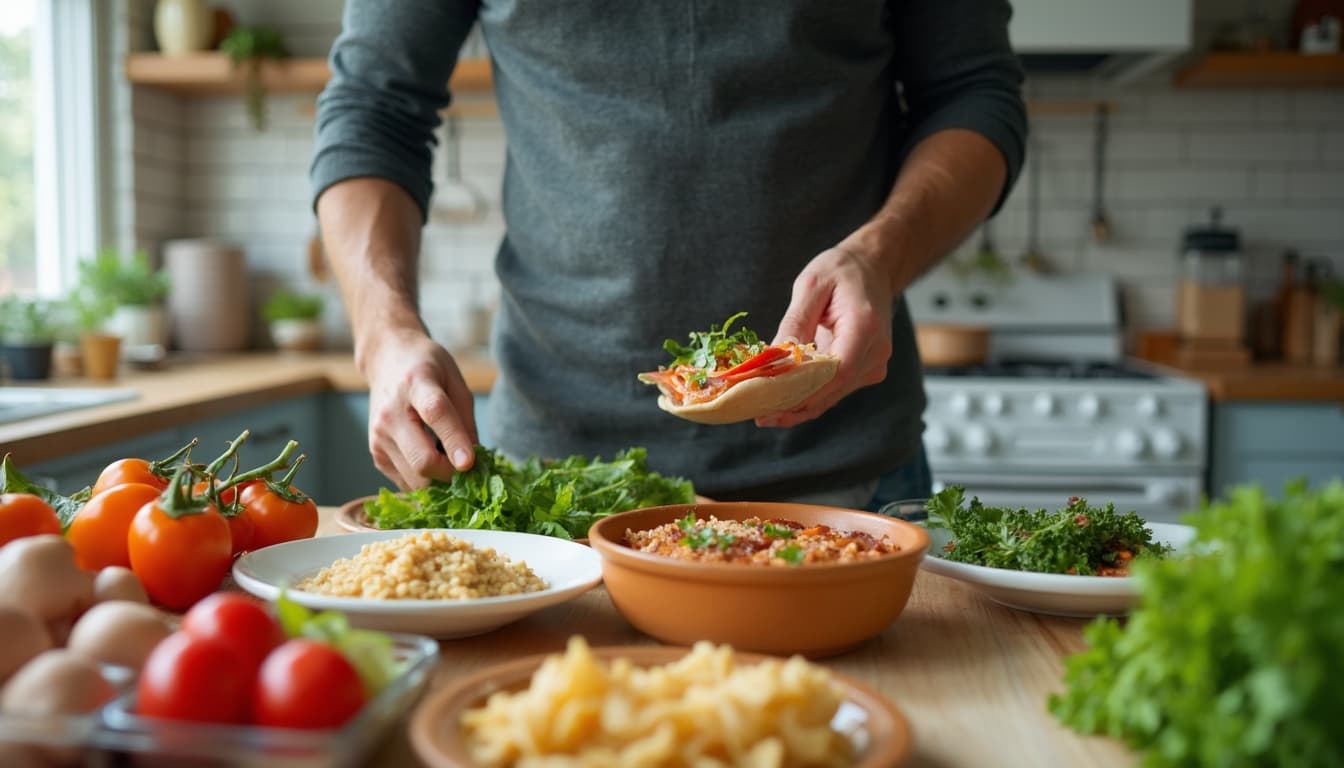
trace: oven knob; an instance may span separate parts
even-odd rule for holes
[[[943,453],[951,450],[952,442],[951,435],[942,426],[932,425],[925,429],[923,436],[923,441],[926,449],[932,453]]]
[[[997,416],[1003,414],[1006,409],[1006,404],[1004,398],[998,394],[988,394],[983,399],[982,404],[982,408],[986,414]]]
[[[970,395],[963,393],[956,393],[949,399],[949,408],[952,413],[961,416],[969,416],[975,411],[975,402]]]
[[[1033,403],[1033,408],[1036,413],[1042,416],[1052,416],[1056,411],[1056,401],[1053,395],[1042,393],[1035,396]]]
[[[1151,418],[1161,415],[1162,409],[1161,401],[1155,396],[1151,395],[1147,395],[1140,397],[1136,404],[1136,409],[1140,415]]]
[[[1114,447],[1121,457],[1129,459],[1137,459],[1145,453],[1147,447],[1145,438],[1139,431],[1132,429],[1122,429],[1116,435],[1114,441]]]
[[[966,447],[973,453],[983,455],[992,452],[995,444],[995,439],[993,433],[985,427],[978,425],[971,425],[966,429],[965,436]]]
[[[1164,428],[1155,430],[1152,434],[1152,446],[1154,454],[1161,458],[1170,459],[1180,456],[1183,446],[1183,440],[1180,434],[1173,430]]]
[[[1089,421],[1097,419],[1101,414],[1103,410],[1103,402],[1095,395],[1088,394],[1081,397],[1077,405],[1078,413]]]

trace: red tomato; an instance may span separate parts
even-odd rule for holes
[[[61,534],[61,523],[54,509],[43,499],[33,494],[21,493],[0,494],[0,547],[17,538],[45,534]]]
[[[245,510],[231,516],[226,517],[229,526],[231,537],[231,556],[236,557],[254,548],[255,530],[255,523]]]
[[[224,514],[229,524],[232,544],[232,555],[236,557],[252,549],[255,529],[255,525],[250,516],[244,511],[240,511],[236,514]],[[243,490],[253,485],[263,483],[259,480],[251,480],[223,490],[219,493],[219,504],[230,506]],[[192,487],[193,497],[200,497],[206,492],[208,485],[206,481],[200,481]],[[221,508],[221,513],[226,512]]]
[[[241,723],[247,721],[254,676],[237,651],[219,639],[198,637],[180,630],[159,642],[150,653],[137,683],[136,711],[144,716],[204,722]]]
[[[196,637],[217,639],[229,645],[241,655],[251,674],[255,674],[266,655],[285,640],[284,635],[278,623],[263,604],[249,597],[235,593],[216,592],[196,603],[184,616],[180,630]]]
[[[154,474],[151,470],[150,464],[147,460],[136,458],[128,458],[115,461],[106,467],[100,474],[92,488],[92,493],[96,495],[112,487],[128,483],[141,483],[153,486],[161,490],[168,488],[168,481]]]
[[[95,495],[80,509],[67,531],[67,538],[75,549],[76,561],[80,568],[93,571],[112,565],[131,566],[127,544],[128,534],[132,521],[141,507],[157,498],[161,489],[142,483],[126,483],[108,489]]]
[[[252,713],[254,723],[267,726],[314,729],[340,727],[359,712],[368,697],[355,668],[342,654],[329,646],[312,640],[294,639],[286,642],[268,655],[261,666],[254,691]]]
[[[228,523],[218,510],[208,504],[199,512],[187,513],[175,518],[164,511],[165,500],[161,497],[141,507],[132,522],[127,539],[131,568],[141,580],[150,598],[157,603],[172,610],[184,610],[217,589],[230,568],[232,560],[232,542]]]
[[[253,549],[259,549],[270,545],[314,536],[318,523],[317,505],[310,497],[301,502],[292,502],[284,498],[263,483],[248,487],[241,495],[241,500],[254,524]],[[289,491],[299,493],[291,486]]]

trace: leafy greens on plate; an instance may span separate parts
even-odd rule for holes
[[[695,501],[693,485],[685,479],[661,476],[647,468],[647,450],[635,447],[619,453],[610,461],[576,455],[557,461],[543,461],[534,457],[517,463],[486,447],[476,446],[476,461],[470,470],[456,474],[449,482],[436,481],[424,488],[399,493],[384,488],[377,498],[366,503],[366,514],[381,529],[427,528],[432,527],[503,530],[536,533],[570,539],[586,537],[590,525],[599,518],[632,509]]]
[[[1066,724],[1085,733],[1111,736],[1145,753],[1145,766],[1344,766],[1344,685],[1344,520],[1344,483],[1337,481],[1314,492],[1299,483],[1287,488],[1281,501],[1268,498],[1260,488],[1244,487],[1187,518],[1197,531],[1187,556],[1143,563],[1134,569],[1140,602],[1124,624],[1108,619],[1093,621],[1084,632],[1090,648],[1066,660],[1065,691],[1050,698],[1049,709]]]
[[[1153,542],[1152,533],[1135,512],[1117,513],[1111,503],[1103,507],[1091,507],[1085,499],[1075,497],[1059,512],[991,507],[974,498],[966,506],[962,487],[950,486],[929,499],[926,505],[929,527],[948,529],[954,538],[942,552],[936,554],[946,560],[996,568],[1057,574],[1117,576],[1128,576],[1128,565],[1135,558],[1164,557],[1171,549],[1168,545]]]

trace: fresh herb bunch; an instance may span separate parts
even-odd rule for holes
[[[648,469],[646,448],[633,448],[619,453],[609,462],[576,455],[560,461],[544,462],[534,457],[517,464],[491,449],[477,445],[475,463],[469,471],[456,473],[450,482],[435,481],[425,488],[399,493],[386,489],[366,504],[367,515],[381,529],[445,527],[450,528],[481,528],[536,533],[570,539],[586,537],[591,524],[602,517],[631,509],[694,501],[693,484],[681,478],[665,477]]]
[[[1188,517],[1197,532],[1188,556],[1146,563],[1134,570],[1140,602],[1124,624],[1105,618],[1092,622],[1084,633],[1090,648],[1066,660],[1065,691],[1050,698],[1049,708],[1064,723],[1084,733],[1107,735],[1145,753],[1145,766],[1344,766],[1344,686],[1344,538],[1344,483],[1337,481],[1312,493],[1302,482],[1288,486],[1281,501],[1268,498],[1260,488],[1246,487]]]
[[[721,326],[711,324],[709,332],[693,332],[689,334],[690,344],[684,346],[670,338],[664,342],[664,349],[675,358],[670,366],[689,365],[701,370],[698,383],[703,387],[705,378],[718,367],[722,360],[725,367],[731,367],[739,364],[759,353],[767,347],[753,330],[743,327],[729,335],[728,330],[736,321],[747,316],[747,312],[738,312],[727,319]]]
[[[964,490],[951,485],[927,501],[928,527],[950,529],[954,539],[940,556],[947,560],[997,568],[1060,574],[1096,575],[1101,568],[1124,566],[1128,558],[1163,557],[1172,550],[1168,545],[1154,543],[1143,519],[1133,512],[1117,514],[1112,503],[1103,508],[1089,506],[1085,499],[1074,497],[1060,512],[1017,510],[984,506],[976,497],[964,507]]]

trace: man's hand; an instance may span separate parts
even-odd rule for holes
[[[449,479],[454,472],[469,469],[474,461],[474,446],[478,439],[473,409],[473,398],[453,358],[445,349],[419,330],[408,329],[384,336],[364,367],[370,388],[369,447],[375,466],[403,489],[424,486],[429,479]],[[436,438],[442,444],[443,452],[435,445]]]
[[[814,257],[794,281],[790,305],[781,321],[774,343],[790,339],[803,342],[815,342],[819,352],[837,355],[841,360],[835,378],[796,409],[756,419],[757,425],[763,427],[789,427],[816,418],[853,391],[880,382],[885,378],[892,347],[891,329],[893,298],[889,288],[890,280],[882,271],[880,259],[873,255],[862,253],[858,247],[841,244]]]

